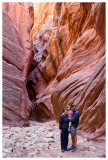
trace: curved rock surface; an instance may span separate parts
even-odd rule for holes
[[[32,43],[30,35],[30,31],[33,24],[33,7],[31,3],[4,3],[2,4],[3,10],[3,123],[4,125],[17,126],[27,126],[28,122],[29,114],[31,110],[31,103],[29,99],[26,87],[27,74],[30,67],[30,64],[33,56],[32,47]]]
[[[35,11],[34,12],[32,3],[18,3],[3,3],[3,124],[14,126],[27,126],[29,117],[33,120],[43,121],[47,119],[52,119],[56,118],[58,120],[63,108],[64,108],[73,103],[76,104],[80,113],[80,119],[79,130],[87,135],[90,139],[99,139],[104,140],[105,138],[105,84],[105,30],[105,3],[82,3],[76,2],[40,3],[34,3],[34,7]],[[34,52],[32,50],[32,43],[30,35],[32,35]],[[34,26],[33,23],[33,16],[34,18]]]
[[[40,18],[39,13],[39,9],[41,6],[40,2],[37,8],[36,15],[34,14],[35,19],[36,29],[32,30],[32,33],[34,41],[34,50],[35,54],[33,60],[30,72],[28,76],[28,88],[29,96],[32,102],[32,108],[34,108],[33,112],[40,112],[41,118],[46,119],[52,118],[54,116],[57,120],[61,114],[63,108],[70,104],[75,103],[80,111],[80,122],[79,129],[87,133],[93,133],[90,138],[97,138],[105,136],[105,3],[69,3],[64,2],[60,3],[54,3],[48,7],[49,4],[43,4],[43,9],[45,5],[47,5],[46,10],[43,10]],[[51,13],[51,9],[55,11]],[[31,114],[31,118],[35,117]]]

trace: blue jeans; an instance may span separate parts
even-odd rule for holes
[[[68,137],[69,133],[68,128],[63,128],[62,131],[60,139],[61,137],[61,149],[66,149],[68,145]]]

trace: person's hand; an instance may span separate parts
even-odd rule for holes
[[[62,134],[62,130],[60,130],[60,134]]]

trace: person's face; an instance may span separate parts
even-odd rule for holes
[[[72,111],[75,111],[77,109],[75,108],[77,107],[73,106],[71,107]]]
[[[70,110],[70,106],[68,106],[67,108],[68,112]]]
[[[65,110],[64,112],[65,116],[67,114],[67,110]]]

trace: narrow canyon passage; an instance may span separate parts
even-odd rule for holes
[[[64,108],[73,103],[77,105],[80,112],[80,122],[79,129],[84,132],[91,133],[91,139],[97,139],[101,137],[103,138],[105,134],[105,67],[105,3],[38,3],[34,3],[34,24],[32,28],[30,33],[32,37],[33,41],[33,45],[34,55],[29,72],[27,80],[27,88],[30,99],[32,103],[32,108],[30,116],[30,120],[43,121],[54,119],[58,121],[63,109]]]
[[[106,4],[104,3],[56,2],[34,3],[19,2],[11,3],[2,3],[3,29],[3,79],[3,146],[3,157],[38,157],[45,156],[45,152],[48,151],[48,155],[46,157],[52,156],[53,157],[77,157],[105,157],[106,125],[106,54],[106,25]],[[64,108],[72,104],[76,104],[77,108],[80,113],[80,119],[78,129],[78,151],[73,155],[69,152],[62,154],[57,152],[58,148],[60,149],[60,142],[58,122]],[[29,154],[27,147],[28,145],[33,152],[34,153]],[[47,134],[53,136],[48,139]],[[69,139],[69,145],[71,145],[71,139]],[[21,132],[22,137],[17,135]],[[17,148],[19,150],[18,155],[16,152]],[[41,138],[38,139],[39,134],[41,134]]]

